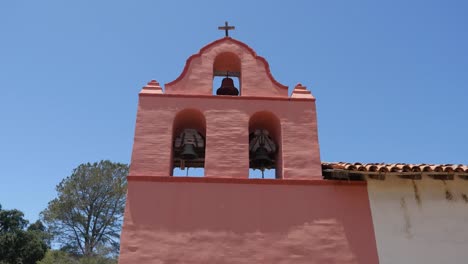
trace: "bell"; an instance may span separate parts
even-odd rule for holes
[[[267,150],[263,147],[259,147],[253,155],[253,157],[251,161],[251,167],[257,169],[262,169],[269,168],[273,163],[272,159],[269,156]]]
[[[227,77],[222,80],[222,82],[221,87],[217,89],[216,94],[219,95],[228,95],[237,96],[239,95],[239,91],[237,89],[234,85],[234,83],[232,79],[228,77]]]
[[[198,156],[195,151],[194,146],[193,144],[186,144],[183,146],[183,150],[181,153],[181,158],[184,160],[192,160],[197,158]]]

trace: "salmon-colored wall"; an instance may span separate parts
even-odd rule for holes
[[[121,264],[146,263],[301,263],[343,263],[377,264],[378,260],[369,204],[365,182],[352,183],[327,181],[272,180],[153,177],[129,177],[128,192],[119,263]]]
[[[178,96],[161,94],[163,95],[140,95],[130,173],[134,176],[170,176],[172,171],[171,155],[173,122],[177,114],[184,109],[193,109],[202,113],[206,121],[206,137],[205,176],[212,177],[228,177],[247,178],[249,174],[249,163],[248,138],[250,117],[256,113],[265,111],[269,112],[280,120],[281,136],[279,159],[280,178],[311,178],[322,179],[319,151],[315,105],[315,100],[294,99],[288,98],[280,99],[245,97],[195,96]]]

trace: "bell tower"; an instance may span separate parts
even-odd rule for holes
[[[275,80],[271,74],[267,60],[257,55],[248,45],[226,36],[207,45],[189,58],[180,76],[175,80],[166,84],[164,92],[158,82],[152,80],[140,91],[134,144],[131,162],[130,177],[170,177],[174,167],[187,167],[204,168],[205,177],[248,178],[250,168],[261,170],[276,167],[276,179],[322,179],[317,130],[315,99],[305,87],[299,84],[294,89],[292,95],[288,97],[288,88]],[[217,76],[225,76],[221,85],[213,96],[213,79]],[[232,76],[239,77],[239,87],[234,87]]]
[[[299,232],[298,248],[321,245],[320,236],[338,230],[352,221],[341,214],[350,210],[340,202],[367,199],[367,193],[352,188],[356,183],[340,188],[323,179],[319,151],[315,97],[299,83],[288,96],[288,87],[276,81],[272,75],[267,61],[246,44],[228,36],[228,30],[234,29],[225,23],[226,36],[201,48],[199,52],[189,57],[180,76],[163,87],[156,81],[151,81],[140,91],[133,149],[128,180],[128,189],[121,243],[120,263],[274,263],[291,258],[287,243],[292,243],[291,232]],[[366,240],[369,233],[361,228],[354,228],[350,233],[338,238],[342,243],[331,248],[341,247],[348,256],[355,248],[346,244],[347,239]],[[173,177],[174,168],[204,168],[204,177]],[[248,179],[249,169],[265,170],[275,169],[275,179]],[[326,255],[314,250],[304,252],[306,259],[324,260]],[[321,218],[328,219],[333,208],[342,215],[328,224],[317,223]],[[217,75],[224,78],[214,94],[213,81]],[[353,215],[367,214],[366,207],[353,208]],[[327,208],[322,208],[322,199],[331,195]],[[272,244],[276,244],[266,251],[262,248]],[[232,78],[238,78],[239,85],[235,85]],[[279,252],[284,252],[283,256],[275,256]],[[349,191],[353,195],[344,197]]]

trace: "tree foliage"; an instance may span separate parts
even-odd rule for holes
[[[111,259],[101,256],[85,257],[77,258],[79,257],[74,257],[67,253],[63,251],[59,250],[49,250],[41,261],[39,261],[35,264],[117,264],[117,261],[115,259]]]
[[[62,249],[74,255],[80,256],[91,257],[97,254],[106,255],[117,253],[119,248],[119,236],[125,203],[126,185],[126,177],[128,173],[128,165],[106,161],[92,164],[88,163],[79,165],[72,174],[56,186],[58,197],[48,203],[48,207],[41,213],[43,221],[47,224],[49,230],[54,236],[54,241],[62,246]]]
[[[48,238],[44,227],[40,221],[35,222],[25,229],[29,222],[24,218],[24,214],[20,211],[15,209],[11,210],[3,210],[0,204],[0,263],[11,263],[34,264],[39,260],[43,258],[48,248]]]
[[[41,261],[38,261],[37,264],[59,264],[57,263],[64,264],[79,264],[79,261],[73,258],[67,253],[63,251],[57,250],[49,250]]]

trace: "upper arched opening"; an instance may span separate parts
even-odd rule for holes
[[[240,91],[241,62],[240,58],[235,53],[229,52],[224,52],[219,54],[218,54],[214,60],[213,67],[213,94],[219,95],[236,96],[240,95]],[[219,81],[221,81],[221,85],[218,87]],[[234,84],[237,83],[237,85]]]
[[[214,60],[213,67],[213,75],[216,76],[226,76],[226,74],[239,77],[241,72],[241,61],[239,57],[235,53],[231,52],[224,52],[217,55]]]

